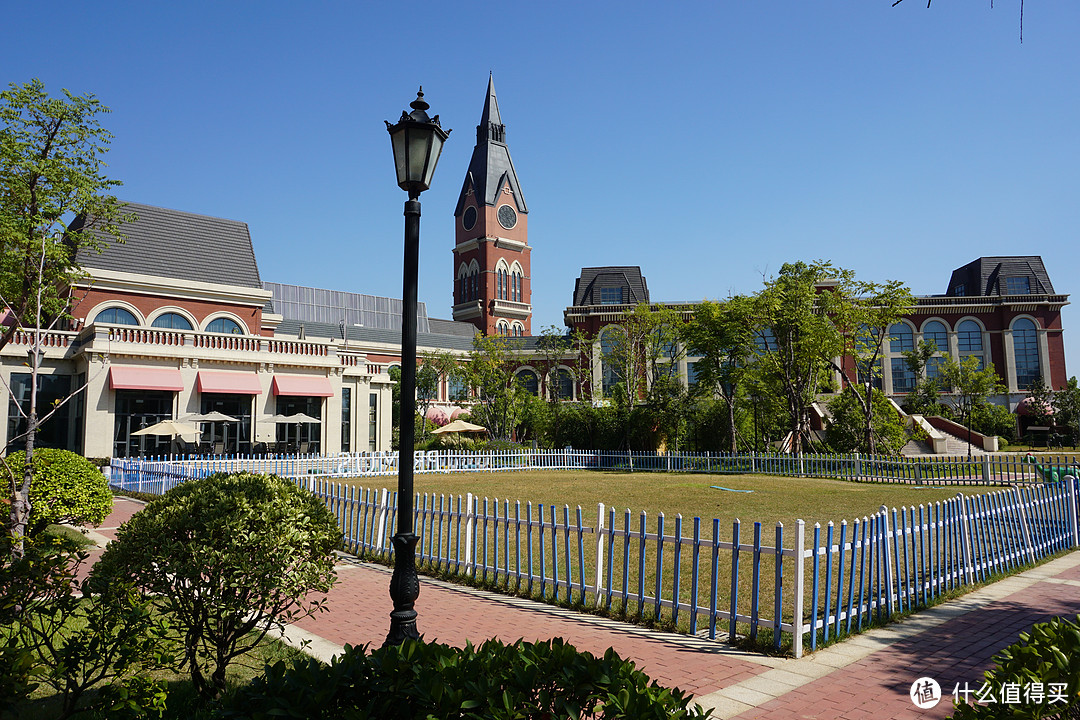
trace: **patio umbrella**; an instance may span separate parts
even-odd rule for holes
[[[433,430],[431,434],[457,433],[468,432],[487,432],[487,428],[460,420],[455,420],[444,426]]]
[[[201,414],[196,413],[184,416],[179,419],[182,422],[240,422],[237,418],[229,416],[217,411],[213,411],[209,413]]]
[[[133,436],[140,435],[176,436],[197,435],[201,432],[199,427],[191,423],[172,419],[162,421],[143,429],[131,433]]]
[[[321,423],[320,419],[301,413],[295,413],[291,415],[275,415],[270,418],[272,420],[276,423]]]

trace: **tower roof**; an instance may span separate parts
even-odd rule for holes
[[[463,211],[467,190],[472,189],[479,203],[494,206],[500,191],[504,184],[508,185],[514,195],[518,211],[526,214],[528,210],[505,139],[505,126],[502,122],[492,76],[490,76],[481,120],[477,128],[477,140],[455,211],[455,217]]]

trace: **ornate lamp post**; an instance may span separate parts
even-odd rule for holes
[[[420,206],[419,195],[429,187],[443,144],[451,131],[441,129],[438,115],[429,118],[421,87],[416,99],[410,105],[412,113],[403,112],[397,124],[385,123],[391,138],[398,185],[409,194],[403,210],[405,218],[401,360],[402,358],[397,531],[392,540],[395,564],[389,591],[394,605],[389,633],[383,646],[399,645],[409,638],[419,639],[414,604],[419,594],[419,583],[415,565],[415,549],[418,539],[413,530],[413,474],[414,452],[418,259]]]

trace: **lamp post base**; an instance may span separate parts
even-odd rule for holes
[[[400,645],[407,639],[419,640],[420,636],[416,626],[417,613],[414,608],[414,604],[419,595],[420,587],[415,565],[415,548],[419,538],[414,533],[398,533],[391,539],[395,555],[394,571],[390,583],[390,594],[395,609],[390,613],[391,623],[390,629],[383,646]]]

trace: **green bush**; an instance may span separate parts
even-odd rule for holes
[[[106,478],[95,465],[78,454],[65,450],[43,448],[34,451],[34,471],[30,492],[31,512],[27,529],[30,534],[36,534],[52,523],[99,524],[107,517],[112,507],[112,497]],[[10,454],[4,461],[18,483],[25,473],[25,451]],[[10,488],[6,481],[0,491],[4,500],[10,500]]]
[[[275,621],[290,623],[322,609],[322,602],[314,597],[329,590],[335,577],[333,552],[342,538],[335,516],[313,494],[279,477],[247,473],[219,474],[181,484],[151,503],[124,525],[92,571],[91,582],[101,592],[126,579],[142,590],[160,596],[162,609],[184,639],[184,662],[191,672],[193,687],[201,697],[215,697],[224,689],[227,665],[261,641]]]
[[[547,642],[504,644],[496,640],[460,649],[445,645],[411,641],[367,654],[365,647],[349,647],[328,666],[312,660],[287,665],[279,662],[227,700],[223,713],[226,718],[301,718],[314,720],[346,717],[357,720],[368,718],[456,718],[506,720],[525,718],[703,718],[709,715],[696,706],[689,708],[690,696],[649,683],[648,677],[610,649],[601,659],[577,649],[558,638]]]
[[[985,682],[997,702],[993,704],[968,704],[958,705],[952,718],[959,720],[982,720],[1003,718],[1080,718],[1080,615],[1075,621],[1058,617],[1044,623],[1035,624],[1029,633],[1021,633],[1019,642],[1009,646],[994,656],[995,667],[985,673]],[[1017,685],[1020,693],[1020,703],[1002,703],[1002,690],[1009,684]],[[1023,692],[1035,683],[1040,683],[1043,691],[1043,702],[1027,702]],[[1059,690],[1065,702],[1049,703],[1053,690]]]

